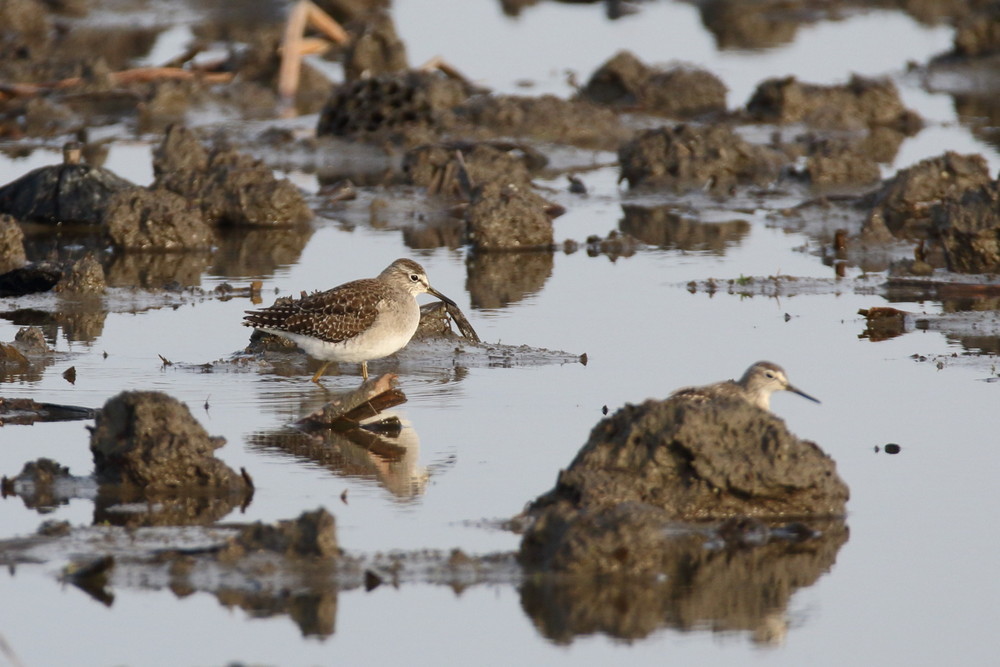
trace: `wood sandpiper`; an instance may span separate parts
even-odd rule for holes
[[[699,387],[687,387],[675,391],[670,395],[694,400],[705,401],[724,398],[738,398],[766,410],[770,410],[770,398],[772,393],[782,390],[789,391],[817,403],[821,402],[790,384],[783,368],[769,361],[760,361],[749,367],[738,381],[729,380]]]
[[[420,308],[416,300],[417,295],[427,293],[454,307],[456,303],[431,287],[424,270],[419,264],[409,259],[401,258],[391,264],[376,277],[352,281],[326,291],[318,292],[292,300],[282,300],[265,309],[247,312],[243,324],[292,341],[312,357],[325,362],[312,378],[316,384],[331,362],[361,362],[363,379],[368,379],[367,361],[390,355],[405,346],[414,334],[420,321]]]

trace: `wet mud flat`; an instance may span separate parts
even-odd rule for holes
[[[36,379],[45,371],[53,327],[74,340],[96,340],[107,313],[171,307],[212,299],[271,300],[265,285],[244,284],[200,291],[202,273],[239,276],[270,273],[301,258],[318,215],[400,230],[409,248],[465,248],[468,286],[474,307],[499,308],[539,290],[552,271],[554,253],[578,253],[624,261],[648,248],[717,249],[747,234],[746,211],[764,209],[769,225],[808,233],[830,280],[742,276],[687,284],[689,291],[770,297],[849,291],[911,299],[914,293],[953,296],[956,313],[939,317],[888,311],[866,312],[869,337],[935,327],[983,352],[993,352],[971,338],[995,334],[994,275],[1000,265],[1000,186],[981,156],[946,153],[880,178],[903,141],[923,128],[890,81],[853,77],[844,85],[818,85],[781,77],[764,80],[743,108],[726,108],[724,85],[710,72],[689,67],[655,68],[625,51],[611,56],[571,98],[491,95],[448,67],[411,68],[388,12],[367,9],[341,15],[353,42],[327,56],[343,65],[345,81],[334,84],[305,67],[291,96],[283,95],[279,46],[286,26],[279,11],[249,28],[218,22],[198,27],[199,38],[244,46],[215,61],[199,62],[197,47],[169,67],[142,72],[127,68],[153,29],[98,29],[81,48],[88,31],[51,29],[78,20],[27,1],[9,4],[5,51],[30,55],[5,61],[0,80],[29,84],[0,86],[1,134],[11,151],[70,140],[64,161],[0,186],[1,316],[28,329],[0,347],[0,378]],[[710,622],[719,629],[746,631],[759,643],[779,643],[787,629],[782,613],[793,593],[827,573],[846,540],[847,486],[821,446],[794,437],[774,414],[740,404],[691,405],[669,398],[621,408],[596,426],[588,443],[526,511],[501,527],[522,534],[519,552],[470,557],[462,551],[353,554],[338,539],[331,507],[272,524],[222,522],[254,500],[253,470],[230,470],[211,453],[221,445],[166,396],[130,394],[101,407],[91,437],[95,473],[74,479],[56,461],[27,461],[21,474],[5,471],[3,493],[38,511],[77,497],[94,501],[93,527],[43,523],[37,535],[0,542],[0,561],[15,568],[60,563],[61,578],[109,604],[116,588],[171,589],[179,598],[199,590],[256,615],[289,615],[306,635],[331,635],[339,591],[412,583],[518,586],[522,607],[545,637],[562,642],[594,631],[629,639]],[[452,330],[455,314],[425,311],[426,331],[397,356],[403,369],[587,363],[585,354],[473,341]],[[552,224],[574,201],[535,182],[563,177],[567,192],[583,201],[595,153],[615,161],[629,200],[618,227],[602,235],[556,243]],[[307,461],[360,456],[386,480],[403,455],[392,442],[392,424],[364,427],[351,423],[349,436],[291,428],[249,445],[295,449]],[[88,141],[87,129],[114,122],[152,137],[154,184],[142,187],[100,169],[100,147]],[[994,15],[962,4],[953,52],[914,66],[931,82],[943,71],[977,71],[1000,50],[984,28]],[[306,374],[310,363],[298,350],[254,342],[223,361],[163,360],[184,370]],[[6,404],[5,431],[18,419],[89,418],[98,407],[37,404]],[[198,128],[187,119],[210,105],[228,117],[268,121],[266,130]],[[308,195],[271,171],[284,163],[315,171],[321,187]],[[720,12],[709,25],[738,40],[739,13]],[[140,442],[133,460],[121,434],[153,431],[173,436]],[[319,114],[307,133],[279,116],[290,111]],[[147,416],[157,424],[152,430],[121,425]],[[75,58],[83,47],[102,54],[97,63]],[[971,101],[996,115],[988,94]]]

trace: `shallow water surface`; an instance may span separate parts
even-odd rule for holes
[[[746,221],[749,230],[721,248],[648,247],[615,261],[581,252],[554,255],[546,275],[501,305],[474,305],[463,249],[411,250],[398,230],[346,225],[336,217],[320,218],[298,257],[262,272],[208,268],[199,275],[202,288],[264,280],[264,298],[322,288],[376,273],[398,256],[421,261],[435,287],[457,301],[484,340],[587,354],[588,364],[436,367],[412,359],[372,361],[372,372],[396,371],[409,401],[393,410],[404,422],[409,454],[400,466],[339,469],[268,444],[287,424],[325,399],[304,375],[219,365],[207,373],[187,365],[223,360],[244,347],[249,331],[239,324],[249,299],[195,299],[175,307],[111,309],[87,339],[67,337],[64,325],[49,328],[59,355],[40,377],[12,378],[0,385],[2,396],[97,407],[124,389],[161,390],[184,401],[210,433],[227,438],[219,457],[254,476],[254,502],[226,521],[284,520],[321,506],[335,514],[340,544],[349,552],[459,548],[471,554],[516,550],[519,538],[494,526],[551,486],[607,409],[665,395],[675,388],[738,376],[752,362],[765,358],[783,364],[794,384],[823,401],[819,406],[788,393],[774,397],[772,408],[798,436],[815,441],[834,458],[851,491],[847,540],[827,574],[794,592],[788,607],[763,610],[758,627],[732,629],[708,612],[692,625],[666,614],[645,631],[622,637],[596,626],[558,637],[544,630],[558,621],[527,614],[523,588],[504,583],[458,589],[419,583],[340,592],[327,609],[328,631],[307,636],[288,614],[251,614],[205,593],[174,592],[150,582],[113,587],[114,603],[106,607],[73,586],[57,583],[61,561],[0,571],[0,634],[4,664],[134,664],[385,664],[436,665],[448,657],[474,664],[661,664],[665,658],[689,664],[987,664],[994,659],[1000,592],[994,557],[1000,543],[992,518],[1000,507],[996,368],[962,359],[977,352],[934,332],[916,332],[877,343],[859,337],[866,325],[858,309],[887,305],[914,312],[942,312],[939,301],[897,302],[846,287],[818,294],[771,298],[688,292],[688,281],[775,275],[833,278],[818,256],[819,240],[772,226],[763,211],[722,211],[721,215]],[[568,94],[566,70],[582,80],[621,47],[649,62],[687,61],[713,71],[728,83],[730,107],[742,105],[761,79],[792,74],[815,83],[844,82],[851,72],[894,77],[905,101],[931,124],[903,145],[893,169],[948,150],[983,153],[996,174],[1000,154],[959,124],[949,97],[925,93],[904,72],[906,63],[949,49],[952,31],[891,12],[861,12],[801,28],[789,43],[759,51],[719,51],[691,3],[641,2],[639,14],[609,22],[600,6],[542,3],[508,18],[494,2],[396,0],[393,15],[414,63],[441,54],[473,79],[503,92]],[[93,469],[84,422],[0,428],[0,474],[15,475],[28,460],[50,456],[81,476]],[[562,178],[548,183],[570,212],[555,222],[557,242],[616,230],[629,195],[617,185],[617,168],[605,167],[584,174],[588,198],[569,196]],[[88,526],[93,520],[93,503],[78,499],[42,515],[9,498],[0,502],[0,538],[29,535],[47,518]],[[152,178],[148,142],[116,141],[106,166],[143,184]],[[57,155],[38,150],[26,159],[0,158],[0,181],[6,182]],[[357,384],[357,368],[346,364],[325,382],[331,390]],[[3,300],[4,312],[53,303],[35,297]],[[0,319],[0,341],[10,341],[20,326],[7,317]],[[897,456],[875,451],[891,441],[903,447]],[[316,188],[310,174],[295,174],[296,184]],[[172,30],[161,39],[183,39],[184,30]],[[75,385],[60,377],[75,366]]]

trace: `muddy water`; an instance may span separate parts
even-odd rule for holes
[[[991,521],[1000,503],[995,481],[998,371],[980,349],[996,349],[996,340],[963,341],[940,333],[919,331],[877,343],[859,337],[866,325],[857,309],[888,305],[912,312],[940,312],[949,306],[933,300],[893,301],[847,282],[814,294],[770,298],[688,292],[688,281],[778,274],[827,280],[834,274],[816,255],[821,243],[805,234],[778,228],[763,211],[710,210],[718,204],[695,198],[690,204],[712,221],[745,220],[748,230],[714,246],[648,248],[616,261],[580,252],[535,258],[529,280],[504,298],[474,297],[463,251],[407,249],[398,229],[319,218],[299,254],[265,269],[231,269],[218,257],[198,275],[202,289],[263,279],[266,292],[295,293],[373,274],[397,256],[413,256],[425,266],[434,286],[458,301],[483,339],[588,354],[588,365],[425,364],[413,357],[371,363],[373,371],[396,371],[410,401],[394,410],[405,423],[407,457],[390,467],[368,460],[344,468],[274,445],[290,421],[324,401],[306,374],[217,366],[210,373],[189,365],[224,359],[247,343],[240,319],[248,299],[192,299],[176,305],[122,295],[80,335],[52,328],[58,354],[41,376],[12,377],[0,386],[3,396],[96,407],[123,389],[159,389],[185,401],[210,433],[228,439],[218,456],[252,474],[258,490],[252,503],[227,521],[276,521],[322,506],[337,516],[340,544],[350,552],[460,548],[471,554],[516,550],[518,538],[492,526],[550,487],[607,408],[738,375],[750,362],[767,358],[783,364],[794,384],[824,401],[818,406],[790,394],[775,396],[771,406],[798,436],[817,441],[834,459],[850,490],[847,540],[826,575],[794,592],[787,606],[761,612],[753,629],[728,623],[724,606],[691,616],[665,611],[642,632],[622,635],[600,625],[557,634],[553,617],[529,612],[525,589],[505,582],[462,589],[422,583],[343,591],[326,611],[330,622],[308,636],[289,614],[249,613],[206,593],[171,591],[158,580],[113,580],[114,602],[108,607],[56,578],[68,555],[0,573],[0,635],[23,664],[226,664],[440,663],[443,657],[482,664],[655,664],[668,655],[689,664],[842,664],[849,662],[892,664],[988,663],[992,659],[999,593],[993,557],[1000,543]],[[956,121],[950,97],[925,94],[903,72],[907,59],[923,60],[951,46],[948,27],[925,27],[896,13],[874,12],[800,28],[788,43],[757,52],[719,52],[690,4],[646,3],[639,14],[611,23],[599,7],[545,3],[506,18],[493,3],[448,2],[448,30],[426,2],[396,2],[396,23],[415,63],[440,53],[475,80],[512,93],[523,79],[535,84],[524,93],[566,92],[565,70],[585,76],[619,48],[627,46],[648,62],[690,61],[717,73],[730,87],[729,106],[742,104],[761,78],[792,73],[812,82],[840,82],[853,72],[896,76],[904,101],[932,123],[899,150],[897,168],[948,149],[984,154],[996,174],[1000,155]],[[83,423],[75,422],[0,429],[0,473],[12,475],[28,460],[48,455],[80,475],[93,469]],[[587,198],[568,194],[562,176],[547,183],[570,212],[556,221],[556,241],[608,234],[623,218],[621,203],[634,199],[616,186],[617,168],[584,172]],[[42,515],[9,497],[0,503],[0,538],[29,535],[47,518],[84,526],[93,523],[93,503],[78,499]],[[141,183],[151,178],[148,145],[131,141],[114,144],[106,166]],[[0,159],[3,182],[51,160],[40,150],[23,160]],[[3,310],[66,308],[49,296],[4,301]],[[357,384],[356,369],[346,366],[326,381],[331,389]],[[20,320],[0,319],[0,340],[11,341]],[[315,190],[313,175],[293,172],[296,184]],[[889,442],[903,446],[897,456],[875,451]],[[609,163],[613,154],[588,155],[593,164]],[[77,383],[61,378],[72,365]],[[182,29],[162,38],[183,40]]]

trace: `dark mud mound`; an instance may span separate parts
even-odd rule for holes
[[[863,129],[873,126],[886,126],[896,128],[908,135],[921,129],[922,122],[918,116],[903,105],[897,89],[891,81],[869,79],[854,75],[846,85],[815,85],[801,83],[793,77],[766,80],[759,85],[746,107],[749,114],[759,122],[786,123],[803,123],[823,129]]]
[[[0,274],[0,297],[8,297],[50,291],[59,281],[64,273],[61,265],[51,262],[40,262],[25,265]]]
[[[46,342],[44,335],[41,329],[37,327],[22,327],[15,335],[15,339],[10,345],[26,356],[37,356],[50,354],[52,351]]]
[[[373,143],[385,143],[413,146],[437,142],[444,137],[459,137],[469,140],[518,137],[596,149],[613,150],[632,132],[623,125],[614,111],[585,100],[565,100],[549,95],[537,97],[506,96],[485,94],[463,80],[438,71],[410,71],[354,80],[335,88],[321,114],[317,126],[317,136],[331,135]]]
[[[466,85],[439,72],[406,71],[402,73],[386,74],[345,83],[335,88],[320,115],[317,127],[317,136],[331,135],[369,141],[385,140],[411,145],[432,140],[445,124],[445,117],[451,109],[467,99],[469,92]]]
[[[13,377],[22,377],[35,381],[39,379],[45,366],[52,363],[53,352],[46,342],[44,335],[41,329],[37,327],[23,327],[16,332],[13,342],[0,342],[0,380],[9,381]],[[9,415],[4,415],[4,421],[8,421]]]
[[[547,201],[527,187],[506,181],[493,180],[475,189],[465,215],[468,238],[473,248],[479,250],[549,249],[554,241],[552,221],[549,212],[553,209]]]
[[[277,179],[270,168],[261,161],[234,150],[216,147],[206,149],[191,130],[179,125],[172,125],[167,131],[162,142],[154,151],[155,188],[164,188],[200,204],[203,217],[210,224],[233,226],[290,226],[304,222],[314,217],[300,192],[290,181]]]
[[[769,412],[737,401],[690,402],[679,397],[660,401],[651,400],[639,405],[628,405],[599,423],[568,469],[561,472],[555,488],[535,501],[532,512],[556,502],[568,502],[571,506],[593,510],[630,502],[650,504],[677,520],[723,519],[741,515],[762,518],[843,516],[849,491],[837,474],[834,461],[811,442],[800,440],[788,431],[783,421]]]
[[[121,250],[139,250],[178,251],[210,248],[213,241],[212,229],[206,224],[199,208],[180,195],[165,189],[149,190],[142,188],[133,188],[117,193],[109,202],[106,214],[106,230],[114,245]]]
[[[89,253],[82,258],[73,262],[69,262],[65,267],[61,279],[53,288],[57,292],[66,294],[83,295],[88,294],[93,295],[105,293],[106,285],[105,274],[102,264],[91,254]]]
[[[811,184],[818,187],[824,187],[846,185],[864,185],[878,182],[882,176],[878,161],[868,154],[866,142],[839,138],[823,138],[810,141],[808,145],[806,167],[805,172]]]
[[[794,11],[791,7],[798,7],[799,3],[790,3],[774,0],[765,0],[748,4],[737,0],[710,0],[697,4],[703,25],[712,33],[718,49],[766,49],[793,42],[800,24],[818,21],[822,15],[817,9]]]
[[[160,392],[124,392],[109,400],[96,416],[89,446],[94,457],[96,479],[103,484],[117,484],[134,487],[145,494],[167,491],[200,490],[219,493],[248,491],[248,481],[214,456],[214,450],[226,443],[223,438],[209,436],[205,430],[191,415],[186,405]]]
[[[654,68],[643,63],[631,52],[621,50],[594,72],[588,82],[579,92],[579,97],[598,104],[627,109],[637,109],[647,112],[679,119],[689,119],[711,113],[720,113],[726,110],[726,87],[718,77],[707,71],[691,67],[680,66],[667,69]]]
[[[132,183],[105,169],[84,164],[67,163],[53,166],[40,167],[0,188],[0,213],[6,213],[21,221],[54,224],[101,224],[111,196],[119,191],[136,187]]]
[[[618,152],[621,169],[620,180],[626,180],[632,188],[639,186],[667,186],[682,190],[708,187],[714,191],[725,191],[738,184],[762,184],[775,179],[784,160],[782,155],[768,148],[749,144],[725,125],[699,126],[681,124],[676,126],[644,131],[622,146]]]
[[[946,200],[932,209],[932,221],[934,233],[940,240],[944,249],[948,267],[952,271],[963,273],[1000,273],[1000,180],[984,185],[967,189],[958,199]]]
[[[736,520],[757,525],[759,520],[784,521],[795,517],[828,520],[843,516],[849,491],[836,472],[834,462],[813,443],[795,438],[777,416],[739,400],[694,401],[678,396],[662,401],[651,400],[641,405],[628,405],[598,424],[568,469],[560,472],[555,488],[535,500],[525,512],[530,522],[522,540],[519,558],[528,569],[574,573],[664,574],[675,568],[672,543],[680,521]],[[739,530],[736,536],[719,534],[726,543],[743,544],[748,541]],[[765,536],[749,541],[768,542],[767,528],[760,524]],[[803,527],[801,534],[813,536],[812,529]]]
[[[876,192],[859,200],[859,205],[868,208],[861,232],[862,241],[870,243],[887,243],[899,238],[919,242],[914,260],[897,263],[894,267],[897,274],[928,275],[937,267],[946,266],[952,272],[971,274],[1000,272],[1000,187],[990,176],[987,163],[981,155],[962,155],[950,151],[940,156],[927,159],[899,172]]]
[[[955,201],[967,190],[988,185],[991,181],[986,160],[980,155],[961,155],[950,151],[941,156],[924,160],[911,167],[901,170],[874,195],[861,232],[866,238],[878,241],[889,241],[895,237],[925,239],[929,237],[932,224],[931,212],[934,206],[944,201]]]
[[[68,294],[102,294],[106,287],[105,273],[102,265],[89,253],[82,258],[74,261],[60,262],[45,261],[28,263],[0,275],[0,297],[9,296],[19,296],[49,291],[51,290]]]

